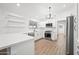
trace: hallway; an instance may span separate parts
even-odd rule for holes
[[[35,42],[35,54],[38,55],[64,55],[66,50],[65,51],[66,47],[65,49],[66,46],[65,43],[66,45],[65,36],[64,34],[60,34],[59,36],[58,34],[58,40],[56,41],[52,41],[44,39],[43,39],[36,41]]]

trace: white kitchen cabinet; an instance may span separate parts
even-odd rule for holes
[[[27,40],[29,41],[22,42],[11,47],[11,55],[34,55],[34,40]]]
[[[35,32],[35,40],[37,40],[41,38],[43,38],[43,32],[45,32],[41,29],[37,29]]]
[[[45,27],[45,23],[41,22],[40,22],[38,27],[40,28],[41,27]]]

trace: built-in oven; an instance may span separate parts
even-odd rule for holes
[[[51,40],[51,35],[52,35],[51,31],[45,31],[45,35],[44,33],[45,38],[49,40],[50,38]]]

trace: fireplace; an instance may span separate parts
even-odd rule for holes
[[[45,35],[44,33],[45,37],[46,38],[52,39],[51,38],[51,31],[45,31]]]

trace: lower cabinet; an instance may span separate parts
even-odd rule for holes
[[[34,40],[27,40],[29,41],[22,42],[11,47],[11,55],[34,55]]]
[[[44,38],[44,34],[43,36],[44,32],[44,31],[40,29],[37,29],[35,32],[35,40],[37,40],[41,38]]]

